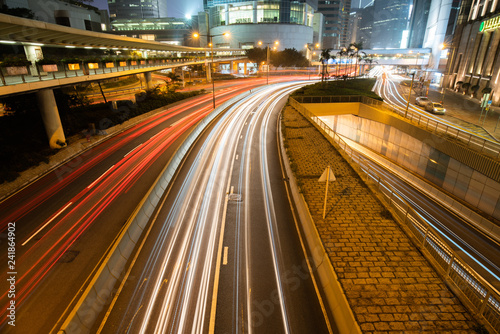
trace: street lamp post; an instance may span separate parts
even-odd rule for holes
[[[266,44],[267,50],[266,54],[267,58],[267,84],[269,84],[269,80],[270,62],[270,44],[273,44],[273,43],[269,42],[265,43],[264,44]],[[278,46],[279,42],[279,41],[275,41],[274,44]],[[264,43],[262,41],[259,41],[258,44],[261,45],[263,44]]]
[[[313,48],[313,43],[308,43],[304,45],[307,51],[306,54],[306,58],[312,63],[313,56],[317,53],[313,52],[314,48],[319,49],[320,45],[319,43],[316,43],[314,47]],[[308,70],[309,77],[309,81],[311,75],[310,70]]]
[[[212,83],[213,101],[213,108],[215,109],[216,106],[215,101],[215,88],[214,77],[212,74],[212,68],[214,63],[213,48],[213,43],[212,38],[214,37],[221,36],[225,36],[226,38],[230,34],[226,32],[226,33],[214,35],[209,34],[205,35],[201,35],[198,33],[194,33],[193,36],[194,38],[198,38],[201,36],[205,36],[209,38],[209,42],[211,53],[210,74],[211,79]]]
[[[405,112],[405,119],[407,116],[408,110],[410,102],[411,93],[414,81],[415,76],[415,72],[413,72],[412,75],[412,79],[410,87],[410,91],[409,92],[407,104]]]

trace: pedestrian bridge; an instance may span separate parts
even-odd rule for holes
[[[432,50],[425,48],[416,48],[412,49],[367,49],[359,50],[358,56],[366,55],[371,61],[363,61],[363,60],[356,62],[355,57],[350,57],[345,55],[341,55],[341,50],[332,50],[329,54],[333,57],[328,62],[329,65],[347,66],[351,64],[366,65],[382,65],[397,66],[420,67],[428,65]],[[320,65],[320,62],[315,62],[314,65]]]
[[[18,46],[17,50],[23,50],[29,64],[17,66],[10,70],[3,63],[0,73],[0,96],[8,95],[53,88],[85,82],[103,80],[123,76],[142,73],[146,74],[155,71],[189,65],[208,65],[212,60],[216,63],[225,62],[229,63],[234,61],[246,59],[244,49],[214,49],[185,47],[104,33],[89,31],[33,20],[0,14],[0,44]],[[72,57],[82,58],[74,64],[61,62],[52,66],[38,65],[37,61],[44,59],[43,52],[54,48],[65,49],[72,49]],[[124,54],[132,52],[141,55],[141,60],[130,59],[121,61],[117,58],[109,63],[98,61],[86,61],[85,54],[88,58],[89,50],[94,50],[94,54],[102,54],[103,58],[105,53],[119,53]],[[210,81],[210,71],[206,74]]]

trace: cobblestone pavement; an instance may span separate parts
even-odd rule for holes
[[[475,333],[473,329],[477,324],[470,314],[448,288],[431,266],[400,228],[389,213],[351,167],[325,138],[301,115],[291,107],[286,108],[283,119],[285,143],[294,173],[308,205],[319,234],[358,323],[364,333]],[[327,166],[331,166],[337,180],[330,183],[326,219],[322,219],[325,184],[317,181]]]

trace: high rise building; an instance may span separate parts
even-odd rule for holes
[[[444,86],[450,88],[458,88],[467,93],[473,95],[479,99],[485,94],[490,94],[486,97],[495,105],[500,105],[500,2],[490,0],[480,1],[472,0],[463,0],[459,12],[458,21],[452,41],[445,41],[445,53],[449,62],[445,72]]]
[[[324,17],[324,24],[322,40],[322,48],[328,48],[339,49],[349,44],[348,30],[349,22],[349,16],[351,4],[351,0],[318,0],[318,11],[322,13]]]
[[[412,1],[413,0],[375,0],[374,2],[372,40],[371,43],[372,48],[406,48],[408,40],[408,23]]]
[[[208,15],[209,28],[210,35],[214,36],[213,41],[215,47],[250,48],[258,45],[259,40],[264,44],[279,41],[277,48],[281,49],[288,48],[294,48],[301,51],[307,43],[317,43],[313,39],[314,33],[313,24],[318,6],[318,0],[277,0],[273,1],[267,0],[250,1],[246,0],[204,0],[204,7]],[[229,38],[221,36],[226,32],[230,34]]]
[[[166,0],[108,0],[108,5],[111,19],[138,19],[161,18],[167,17],[167,11]]]
[[[425,35],[431,2],[433,0],[414,0],[413,8],[412,13],[410,20],[409,45],[410,48],[422,48],[423,43]]]

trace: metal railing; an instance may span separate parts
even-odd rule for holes
[[[421,216],[402,198],[395,192],[391,185],[386,182],[370,167],[365,158],[353,149],[323,121],[308,110],[294,99],[290,99],[290,104],[321,131],[342,148],[352,161],[358,164],[361,170],[366,176],[367,181],[372,182],[382,194],[386,202],[398,216],[398,220],[410,230],[412,234],[419,243],[417,247],[425,249],[446,279],[452,280],[455,286],[469,302],[474,312],[480,315],[496,332],[500,334],[500,295],[489,282],[476,272],[440,237],[440,233]]]
[[[412,112],[410,109],[406,114],[406,118],[412,123],[416,124],[428,131],[438,133],[446,136],[450,139],[457,141],[469,148],[479,152],[489,157],[496,159],[500,159],[500,143],[480,137],[476,135],[453,126],[445,124],[439,121],[418,113]],[[405,116],[405,109],[391,106],[383,102],[364,96],[301,96],[292,98],[301,103],[328,103],[351,102],[357,102],[377,107],[396,114],[404,118]]]
[[[194,65],[205,64],[205,59],[202,58],[198,59],[176,59],[163,61],[158,60],[151,62],[147,61],[142,64],[139,61],[133,66],[130,61],[127,61],[125,66],[119,66],[119,63],[115,63],[113,67],[105,67],[103,63],[99,63],[99,68],[93,69],[89,69],[83,62],[79,62],[80,68],[77,70],[71,70],[67,68],[66,64],[60,63],[57,64],[57,71],[51,72],[43,72],[42,67],[38,65],[37,73],[31,69],[31,66],[27,66],[27,74],[12,75],[8,75],[4,68],[0,68],[0,87],[43,81],[47,81],[73,77],[80,77],[96,75],[108,74],[127,71],[144,69],[145,73],[149,68],[153,71],[174,67],[189,65]],[[241,57],[233,57],[219,57],[219,60],[232,60],[241,59]]]

